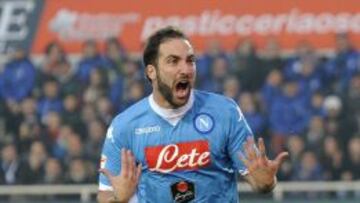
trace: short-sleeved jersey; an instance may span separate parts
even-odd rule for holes
[[[226,203],[238,202],[237,183],[237,172],[246,173],[246,168],[239,159],[239,152],[243,150],[243,145],[252,133],[239,108],[233,100],[216,94],[196,90],[192,92],[192,104],[177,123],[171,122],[171,115],[169,120],[159,115],[150,104],[150,97],[145,98],[115,117],[107,132],[102,155],[101,166],[106,168],[115,175],[119,174],[121,168],[120,149],[125,148],[131,150],[137,161],[142,163],[142,174],[138,186],[136,195],[139,202],[213,202]],[[100,190],[112,187],[107,178],[101,173],[99,182]]]

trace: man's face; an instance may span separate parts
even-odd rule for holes
[[[154,90],[159,92],[172,108],[177,108],[185,105],[188,100],[190,96],[191,90],[194,84],[196,67],[195,64],[195,58],[193,49],[191,45],[188,40],[182,39],[169,39],[161,44],[159,48],[159,52],[156,70],[156,78],[154,81]]]

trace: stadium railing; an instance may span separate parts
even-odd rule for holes
[[[82,202],[90,202],[92,196],[96,194],[98,189],[97,185],[90,184],[88,185],[24,185],[20,185],[14,186],[4,185],[0,186],[0,195],[7,195],[11,196],[22,195],[40,196],[47,195],[79,195]],[[281,201],[284,197],[284,193],[289,192],[343,192],[347,191],[360,192],[360,181],[347,182],[336,181],[332,182],[279,182],[273,192],[273,199],[276,201]],[[238,191],[248,193],[246,192],[251,192],[251,188],[247,184],[243,183],[238,183]]]

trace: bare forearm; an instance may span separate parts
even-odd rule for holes
[[[268,193],[272,191],[275,188],[277,181],[276,175],[272,180],[264,181],[258,181],[250,175],[246,175],[245,178],[245,179],[250,185],[254,191],[261,193]]]

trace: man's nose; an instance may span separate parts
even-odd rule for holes
[[[195,70],[195,66],[194,64],[190,64],[185,62],[186,63],[183,63],[181,68],[180,73],[188,75],[192,75],[193,74]]]

